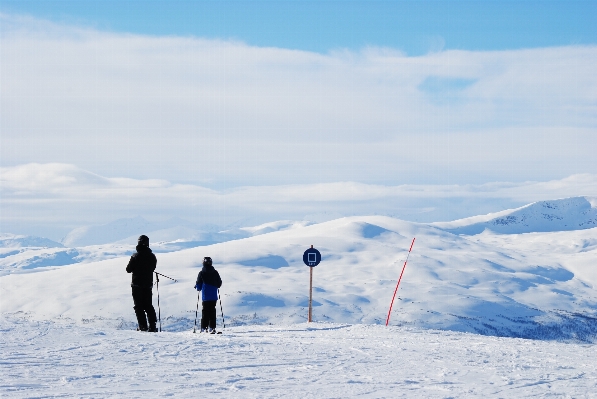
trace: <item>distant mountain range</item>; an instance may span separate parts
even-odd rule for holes
[[[243,227],[221,230],[216,226],[210,225],[199,226],[179,218],[175,218],[162,222],[150,222],[138,216],[131,218],[120,219],[103,225],[85,226],[74,229],[65,236],[60,243],[46,238],[31,236],[8,234],[0,234],[0,248],[18,248],[35,247],[58,248],[64,247],[75,248],[115,243],[125,245],[136,245],[138,236],[144,234],[149,236],[151,244],[159,251],[170,251],[239,239],[279,231],[295,229],[313,224],[312,222],[285,220],[266,223],[251,227]],[[522,207],[485,215],[471,217],[449,222],[436,222],[429,225],[454,234],[475,235],[487,231],[500,234],[512,234],[579,230],[597,227],[597,199],[588,197],[575,197],[571,198],[535,202]]]
[[[65,246],[63,244],[53,241],[49,239],[40,237],[23,235],[16,235],[14,234],[4,233],[0,235],[0,248],[23,248],[30,247],[53,248],[62,248]]]
[[[307,226],[313,222],[285,220],[266,223],[252,227],[242,227],[220,231],[215,225],[198,226],[181,219],[172,219],[162,222],[150,222],[139,216],[132,218],[120,219],[104,225],[87,226],[74,229],[61,241],[65,247],[78,247],[111,243],[134,244],[140,234],[148,235],[152,243],[176,242],[175,246],[182,248],[200,245],[205,245]],[[597,226],[597,199],[586,197],[576,197],[534,203],[518,208],[480,216],[476,216],[449,222],[437,222],[430,225],[455,234],[476,235],[486,230],[500,234],[518,234],[523,233],[580,230]]]
[[[408,222],[385,216],[355,216],[307,226],[279,222],[254,228],[258,232],[280,227],[285,229],[232,241],[158,254],[158,271],[176,279],[160,282],[162,320],[166,331],[190,331],[193,327],[198,293],[192,288],[204,256],[211,256],[224,282],[221,292],[228,325],[297,323],[305,320],[309,299],[310,270],[303,262],[303,252],[312,245],[322,253],[322,261],[313,271],[313,319],[319,322],[384,324],[392,297],[412,240],[417,237],[393,307],[390,324],[471,332],[490,335],[542,339],[563,339],[584,342],[597,342],[597,272],[593,266],[597,249],[597,228],[543,233],[457,235],[428,224]],[[66,318],[84,323],[94,320],[104,329],[108,325],[134,329],[135,321],[130,294],[130,277],[125,273],[128,251],[135,250],[133,245],[113,244],[71,249],[26,250],[0,259],[0,267],[5,260],[5,275],[0,271],[0,292],[3,312],[22,312],[44,318]],[[576,208],[581,215],[568,215],[578,225],[589,213],[579,200],[563,200],[523,207],[524,214],[516,210],[467,224],[488,223],[512,215],[525,219],[527,229],[533,226],[531,216],[537,218],[535,227],[548,228],[538,222],[543,219],[569,227],[561,218],[543,218],[539,210],[547,209],[560,216]],[[111,258],[96,256],[99,251],[113,254]]]
[[[536,232],[549,232],[579,230],[597,227],[597,199],[588,197],[576,197],[547,201],[540,201],[518,208],[481,216],[471,217],[450,222],[431,223],[431,225],[455,234],[474,235],[481,233],[486,230],[501,234],[516,234]]]

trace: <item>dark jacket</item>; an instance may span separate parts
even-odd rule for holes
[[[137,245],[136,248],[137,252],[132,255],[126,269],[127,273],[132,273],[132,281],[131,286],[134,287],[151,288],[153,285],[153,273],[156,268],[157,262],[157,258],[152,252],[150,248],[142,245]]]
[[[198,291],[202,291],[202,300],[207,301],[218,300],[218,290],[222,285],[222,281],[220,276],[213,266],[204,265],[202,269],[199,273],[197,279],[195,287]]]

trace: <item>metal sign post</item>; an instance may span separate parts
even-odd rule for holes
[[[320,252],[311,245],[311,248],[307,249],[304,253],[303,258],[304,263],[310,267],[310,280],[309,299],[308,322],[312,322],[312,297],[313,275],[313,268],[319,264],[321,260],[321,256]]]
[[[312,322],[312,292],[313,272],[313,267],[310,267],[310,281],[309,300],[308,318],[308,322]]]

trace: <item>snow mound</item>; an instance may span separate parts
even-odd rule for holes
[[[481,233],[486,230],[494,233],[505,234],[516,234],[536,232],[550,232],[589,229],[597,226],[597,200],[589,197],[575,197],[550,201],[540,201],[515,209],[487,215],[461,219],[456,221],[432,223],[431,225],[456,234],[473,235]]]

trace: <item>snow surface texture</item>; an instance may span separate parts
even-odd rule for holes
[[[284,397],[301,398],[458,398],[479,397],[512,398],[533,397],[594,398],[597,378],[597,348],[593,345],[573,345],[555,342],[491,337],[469,334],[398,327],[320,323],[304,323],[286,327],[261,325],[227,328],[223,335],[195,334],[189,331],[152,334],[94,326],[81,326],[68,321],[31,321],[22,314],[0,318],[3,341],[0,356],[0,396],[15,398],[46,397],[74,398],[105,397],[145,398],[152,397],[215,397],[248,398]]]

